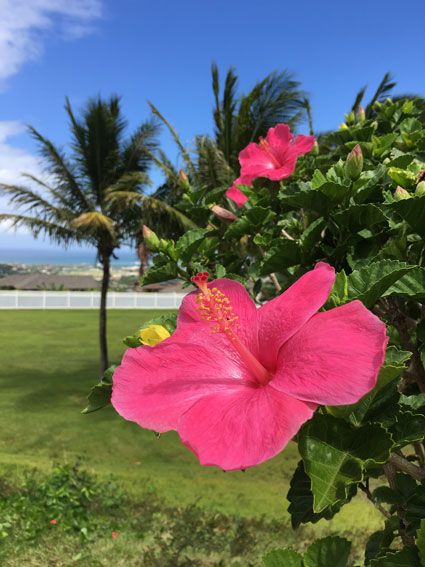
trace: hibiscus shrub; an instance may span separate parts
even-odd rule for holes
[[[206,464],[229,469],[251,466],[273,456],[292,436],[298,444],[300,459],[287,496],[293,527],[334,517],[360,490],[383,515],[384,528],[370,536],[365,552],[365,566],[425,565],[425,266],[425,100],[403,99],[375,104],[369,116],[350,113],[338,131],[319,136],[316,142],[309,136],[292,137],[287,126],[277,125],[265,138],[241,151],[241,174],[232,186],[209,191],[191,185],[185,176],[180,207],[198,226],[175,241],[160,239],[146,227],[144,239],[155,256],[143,283],[151,283],[177,277],[200,288],[186,297],[179,315],[177,330],[171,317],[153,324],[164,325],[171,336],[156,346],[141,346],[163,340],[155,327],[149,333],[158,340],[144,343],[142,332],[126,339],[131,348],[113,377],[113,404],[123,416],[154,430],[177,429],[184,443]],[[303,557],[292,550],[278,550],[265,557],[265,565],[350,565],[350,542],[336,536],[314,543]],[[94,388],[92,410],[110,401],[111,380]],[[241,381],[262,394],[235,393]],[[239,421],[226,422],[231,412],[237,412]],[[206,271],[215,282],[207,284]],[[260,432],[255,421],[260,415]]]

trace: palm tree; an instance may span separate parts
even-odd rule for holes
[[[143,213],[154,207],[163,210],[170,209],[166,204],[162,205],[157,199],[144,195],[144,189],[149,181],[147,172],[152,160],[151,156],[157,147],[158,123],[152,120],[144,121],[131,136],[125,136],[127,122],[123,116],[119,97],[113,96],[108,100],[90,99],[78,118],[74,113],[68,99],[65,106],[69,122],[71,137],[71,152],[67,155],[33,127],[28,128],[38,145],[46,172],[46,181],[29,174],[25,175],[30,186],[0,184],[0,191],[10,196],[10,202],[22,210],[22,214],[0,214],[0,221],[11,221],[12,225],[27,227],[35,237],[42,234],[54,241],[66,246],[73,242],[91,244],[96,248],[98,260],[103,268],[99,322],[100,362],[101,375],[109,366],[107,342],[107,323],[106,302],[110,279],[111,258],[122,243],[135,238],[136,227],[140,231]]]

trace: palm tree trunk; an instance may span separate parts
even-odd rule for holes
[[[110,276],[110,256],[105,254],[101,256],[103,268],[103,273],[101,289],[101,295],[99,317],[99,332],[100,354],[100,374],[102,377],[109,365],[107,339],[107,294],[109,286]]]
[[[137,252],[140,263],[139,266],[139,275],[141,278],[144,274],[148,266],[149,257],[149,253],[145,243],[142,241],[140,241],[137,246]]]

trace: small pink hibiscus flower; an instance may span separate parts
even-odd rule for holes
[[[179,312],[176,332],[169,338],[153,347],[144,346],[128,350],[113,377],[112,405],[123,417],[149,429],[161,432],[177,430],[183,443],[194,452],[202,465],[216,465],[225,470],[243,469],[261,463],[279,453],[307,420],[311,418],[318,404],[342,405],[355,403],[375,386],[379,370],[384,360],[387,339],[385,325],[358,300],[325,312],[316,313],[325,303],[335,279],[334,269],[326,263],[320,263],[282,294],[258,309],[241,283],[221,278],[207,284],[207,273],[201,273],[193,279],[200,289],[185,296]]]
[[[307,153],[313,148],[315,141],[313,136],[298,135],[294,140],[289,127],[285,124],[279,124],[269,129],[265,139],[260,138],[259,143],[250,143],[239,155],[239,160],[241,167],[241,175],[226,192],[226,196],[241,207],[248,199],[237,185],[250,185],[257,178],[261,177],[276,181],[289,177],[294,171],[298,157]]]

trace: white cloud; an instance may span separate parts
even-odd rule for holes
[[[24,131],[26,127],[21,123],[17,121],[0,121],[0,183],[11,184],[25,183],[27,186],[29,181],[22,179],[22,173],[29,173],[42,178],[43,174],[37,157],[24,149],[11,145],[10,139]],[[0,196],[0,213],[11,212],[15,212],[8,204],[8,200],[5,196]],[[8,223],[0,223],[0,232],[3,232],[9,228]],[[25,232],[22,228],[19,232]]]
[[[54,34],[69,38],[80,37],[92,31],[92,22],[101,16],[101,0],[0,0],[0,86],[8,78],[16,74],[27,61],[36,59],[43,51],[44,41],[49,34]]]

